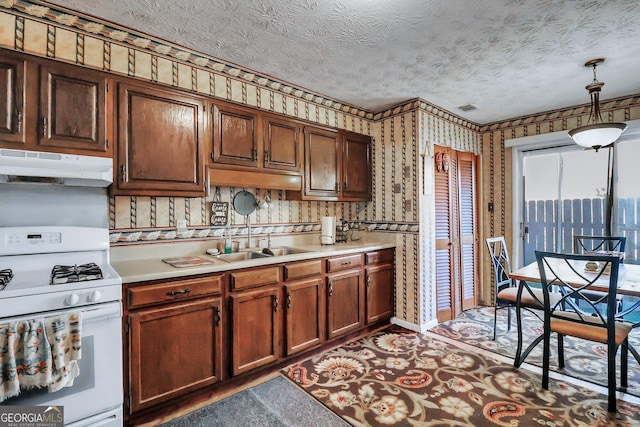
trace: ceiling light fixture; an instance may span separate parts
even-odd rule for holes
[[[597,152],[599,148],[611,146],[617,140],[627,127],[627,124],[619,122],[603,122],[600,109],[599,100],[599,96],[604,82],[599,82],[596,77],[596,67],[604,62],[604,58],[597,58],[586,62],[584,67],[593,67],[594,80],[585,87],[588,91],[591,97],[591,111],[586,125],[577,128],[570,131],[569,135],[577,145],[587,148],[594,148]]]

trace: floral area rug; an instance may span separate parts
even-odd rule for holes
[[[608,414],[606,396],[591,390],[551,379],[549,391],[541,388],[541,377],[525,369],[515,369],[511,364],[500,362],[499,357],[484,356],[471,347],[431,333],[420,334],[393,326],[384,330],[286,368],[284,374],[347,422],[355,426],[527,426],[637,426],[640,419],[640,407],[619,400],[617,414]]]
[[[498,311],[496,338],[493,342],[493,320],[494,312],[492,307],[479,307],[462,312],[456,319],[441,323],[430,331],[456,340],[500,354],[513,357],[517,347],[517,326],[514,310],[512,314],[511,330],[507,331],[508,320],[506,308]],[[607,387],[607,352],[606,345],[571,337],[564,337],[565,365],[564,369],[558,369],[557,356],[557,338],[552,334],[551,341],[551,369],[572,377]],[[542,323],[535,315],[523,310],[523,350],[542,332]],[[626,392],[640,397],[640,366],[629,352],[628,386]],[[524,362],[542,367],[543,344],[541,341],[528,356]],[[635,329],[630,336],[630,342],[636,350],[640,351],[640,329]],[[618,354],[618,371],[617,380],[619,386],[619,358]]]

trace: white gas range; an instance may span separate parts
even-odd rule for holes
[[[88,426],[117,427],[123,426],[122,309],[121,279],[109,262],[109,230],[107,222],[108,198],[106,190],[112,175],[112,159],[14,150],[0,150],[0,239],[0,326],[14,327],[77,314],[81,321],[81,356],[77,363],[79,374],[66,386],[54,392],[47,386],[37,388],[19,387],[19,394],[0,395],[0,405],[31,406],[62,406],[65,426],[80,427]]]

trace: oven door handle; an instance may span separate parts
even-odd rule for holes
[[[121,302],[113,302],[111,303],[101,304],[96,306],[80,307],[78,310],[82,312],[82,321],[91,321],[104,320],[117,317],[119,319],[122,315]]]
[[[34,313],[4,319],[0,319],[0,324],[4,324],[13,322],[59,316],[75,312],[81,312],[83,322],[91,322],[115,318],[120,318],[122,314],[121,302],[115,300],[114,302],[104,303],[92,306],[84,306],[48,312]]]

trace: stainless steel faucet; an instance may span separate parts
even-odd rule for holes
[[[252,239],[251,229],[250,216],[248,215],[246,215],[246,223],[248,231],[247,244],[247,249],[249,249],[252,247],[251,244],[251,237]]]

